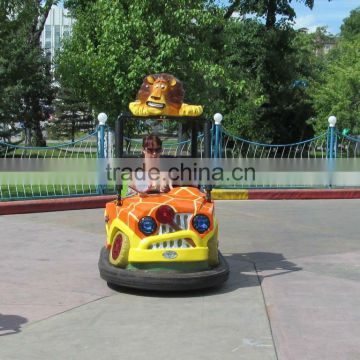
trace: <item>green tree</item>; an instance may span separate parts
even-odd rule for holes
[[[40,126],[40,121],[44,119],[41,102],[50,102],[53,94],[51,83],[50,65],[43,53],[40,46],[40,36],[51,7],[56,1],[48,0],[46,2],[29,0],[24,1],[10,0],[0,0],[0,17],[2,25],[0,29],[0,123],[12,124],[20,120],[24,122],[27,136],[27,143],[30,143],[31,135],[34,135],[34,144],[39,145],[45,145]]]
[[[63,139],[61,138],[70,139],[74,143],[76,133],[80,131],[83,132],[88,132],[94,129],[94,119],[88,106],[88,104],[78,97],[72,90],[64,88],[60,88],[54,103],[56,121],[50,125],[50,129],[51,137],[55,139]]]
[[[311,128],[307,123],[307,119],[312,116],[312,105],[306,90],[310,82],[316,75],[318,68],[318,61],[315,55],[315,44],[311,36],[283,25],[270,30],[263,24],[257,20],[241,20],[231,19],[225,28],[226,44],[222,62],[226,71],[226,82],[227,86],[224,92],[223,101],[220,108],[226,108],[224,125],[233,133],[240,134],[244,137],[264,141],[278,143],[290,142],[309,137],[313,134]]]
[[[331,115],[336,115],[338,119],[337,125],[340,129],[347,128],[354,134],[360,134],[360,40],[360,36],[357,36],[352,40],[342,39],[338,42],[336,49],[332,51],[329,55],[319,80],[314,85],[314,90],[312,94],[316,111],[316,118],[315,127],[317,131],[322,131],[326,129],[327,125],[327,118]]]
[[[293,21],[296,16],[296,14],[291,4],[291,0],[234,0],[230,2],[230,5],[227,10],[226,17],[230,17],[235,11],[238,11],[240,15],[253,14],[257,16],[265,19],[265,25],[267,29],[273,29],[278,22],[282,23],[288,21]],[[308,8],[312,9],[314,4],[314,0],[298,0],[298,2],[303,2]],[[277,16],[279,19],[277,22]]]
[[[352,134],[360,134],[360,39],[360,8],[356,8],[351,12],[349,17],[345,19],[341,27],[341,31],[340,36],[334,49],[324,57],[324,64],[319,76],[314,82],[311,93],[316,113],[314,124],[315,129],[319,132],[324,131],[327,126],[327,118],[331,115],[336,115],[338,119],[337,127],[341,129],[349,129]]]
[[[341,27],[341,37],[342,37],[349,40],[360,34],[360,7],[358,7],[350,12],[350,16],[345,19],[344,19],[343,23]]]
[[[149,0],[131,1],[103,1],[99,0],[75,9],[70,7],[77,21],[74,26],[72,38],[64,44],[64,50],[60,56],[59,69],[61,76],[61,83],[83,95],[97,112],[106,109],[110,114],[110,120],[128,108],[128,103],[134,99],[144,76],[150,73],[165,72],[172,73],[184,82],[187,99],[194,103],[207,99],[204,105],[209,110],[214,89],[219,87],[224,71],[215,61],[216,54],[209,44],[212,39],[209,34],[215,25],[222,10],[211,3],[198,0],[194,1],[171,1],[161,0],[155,2]]]
[[[62,85],[73,89],[90,103],[96,112],[105,110],[110,113],[110,122],[121,112],[128,109],[128,103],[134,99],[143,77],[149,73],[168,72],[183,80],[186,92],[186,101],[204,104],[206,116],[211,116],[220,110],[225,116],[224,123],[231,131],[246,137],[271,142],[285,142],[298,140],[303,137],[311,136],[311,128],[306,121],[313,113],[306,87],[315,76],[309,63],[315,62],[314,45],[307,35],[293,30],[289,21],[295,16],[286,6],[290,6],[291,1],[276,1],[275,13],[282,15],[283,19],[275,23],[265,23],[256,19],[241,19],[231,16],[237,10],[242,15],[255,9],[260,17],[271,11],[264,12],[252,1],[235,1],[225,8],[212,1],[159,0],[155,3],[149,0],[141,0],[134,2],[128,0],[100,1],[69,1],[67,5],[76,19],[72,38],[65,42],[59,63]],[[310,8],[314,1],[303,1]],[[301,86],[293,84],[307,84]]]

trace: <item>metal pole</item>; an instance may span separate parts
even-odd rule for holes
[[[205,120],[204,125],[204,158],[206,159],[210,159],[211,157],[211,122],[207,120]],[[208,184],[205,187],[206,195],[206,199],[207,201],[211,201],[211,196],[212,186]]]
[[[328,175],[329,177],[328,184],[331,189],[333,182],[334,165],[335,166],[333,158],[336,157],[336,152],[335,148],[336,144],[336,135],[335,126],[337,121],[336,117],[332,115],[328,118],[329,128],[330,128],[328,132],[330,137],[329,142],[329,152],[328,171]]]
[[[115,123],[115,155],[116,159],[124,157],[123,156],[123,148],[124,126],[124,118],[121,113],[116,120]],[[121,198],[122,184],[118,182],[116,178],[117,203],[120,207],[122,202]]]
[[[330,127],[330,145],[329,158],[331,159],[333,158],[334,146],[334,127]]]
[[[215,136],[214,153],[214,158],[219,158],[219,126],[221,126],[216,124],[214,125],[215,127]]]
[[[123,155],[123,141],[124,119],[121,113],[121,115],[119,115],[115,122],[115,154],[116,158],[121,158]]]
[[[211,158],[211,122],[207,120],[205,120],[204,127],[204,158]]]
[[[104,158],[105,156],[105,151],[104,147],[105,141],[104,142],[105,134],[105,125],[99,125],[99,138],[100,136],[99,143],[99,158]]]
[[[329,158],[330,146],[329,147],[330,139],[330,128],[328,127],[326,135],[326,158]]]
[[[214,154],[214,158],[220,158],[221,156],[222,151],[221,146],[221,122],[223,118],[222,114],[220,113],[216,113],[214,116],[215,135]]]
[[[106,114],[104,113],[100,113],[98,114],[98,118],[99,124],[97,129],[98,131],[98,161],[97,159],[98,167],[98,182],[97,191],[99,194],[103,194],[106,188],[106,182],[104,178],[104,161],[100,159],[105,159],[105,125],[108,118]]]
[[[198,125],[197,127],[198,122],[196,120],[192,120],[192,122],[191,129],[192,127],[191,136],[191,157],[196,159],[198,151],[197,146],[197,133]]]

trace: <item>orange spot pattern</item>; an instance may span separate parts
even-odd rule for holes
[[[155,220],[156,209],[162,205],[166,204],[172,207],[176,213],[182,213],[203,214],[208,216],[210,220],[210,227],[208,231],[203,234],[199,234],[200,237],[204,237],[208,232],[213,230],[213,213],[214,209],[213,202],[207,202],[204,194],[199,189],[190,187],[173,188],[170,192],[142,197],[138,195],[123,199],[122,206],[116,206],[116,202],[110,202],[106,204],[106,213],[109,218],[109,226],[115,218],[118,218],[134,231],[140,238],[144,238],[146,236],[141,233],[138,227],[138,223],[141,218],[145,216],[152,216]],[[194,230],[191,221],[189,229]],[[158,227],[160,223],[156,220]]]

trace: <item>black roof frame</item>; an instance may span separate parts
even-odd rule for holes
[[[191,122],[191,158],[198,158],[198,150],[197,152],[198,141],[197,132],[202,128],[204,135],[204,158],[211,158],[211,129],[212,123],[203,116],[191,117],[193,116],[169,116],[165,115],[155,116],[135,116],[129,113],[121,113],[115,121],[115,154],[116,158],[124,158],[124,153],[123,149],[124,141],[124,130],[126,121],[137,120],[145,120],[149,119],[154,120],[168,120],[186,122]],[[205,188],[208,200],[211,200],[211,193],[212,187],[206,184]],[[121,185],[117,185],[118,201],[121,201],[121,193],[122,187]]]

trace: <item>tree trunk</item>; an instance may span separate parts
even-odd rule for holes
[[[43,136],[40,124],[41,123],[37,122],[36,121],[34,130],[35,140],[35,145],[39,147],[44,147],[46,146],[46,142]]]
[[[59,0],[46,0],[44,6],[41,6],[41,1],[39,1],[39,7],[41,11],[39,16],[34,18],[32,27],[31,31],[29,35],[29,39],[30,43],[34,46],[39,46],[40,44],[40,37],[45,25],[45,23],[52,6],[57,4]]]
[[[31,146],[31,129],[28,124],[27,126],[26,124],[25,129],[25,146],[27,147]]]
[[[45,25],[46,20],[50,11],[51,7],[59,1],[57,0],[46,0],[45,4],[42,6],[42,1],[38,0],[39,10],[39,15],[34,18],[32,27],[29,36],[29,42],[33,48],[40,47],[40,37]],[[28,140],[30,143],[31,139],[31,127],[34,131],[35,143],[36,146],[46,146],[46,142],[43,137],[40,122],[42,119],[42,110],[39,101],[35,96],[33,98],[30,94],[30,102],[32,105],[32,117],[30,120],[29,128],[30,132]]]
[[[73,143],[75,140],[75,120],[72,120],[71,125],[71,139]]]
[[[277,0],[268,0],[267,12],[266,19],[266,27],[267,29],[271,29],[275,27],[276,21],[276,20]]]

